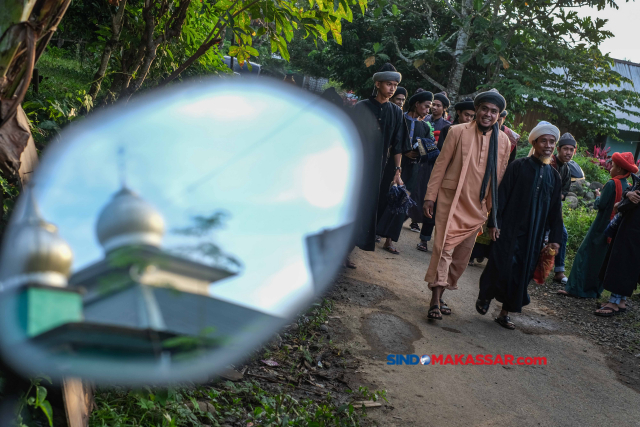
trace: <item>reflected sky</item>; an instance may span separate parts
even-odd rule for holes
[[[359,148],[354,146],[353,130],[343,118],[323,109],[326,105],[319,99],[271,82],[266,86],[225,82],[223,86],[212,84],[175,88],[161,98],[154,95],[113,113],[96,114],[63,134],[62,142],[48,152],[35,176],[35,194],[44,218],[58,226],[61,236],[68,241],[74,253],[73,272],[104,258],[104,253],[97,239],[95,227],[99,212],[120,187],[118,150],[124,147],[126,185],[157,208],[164,217],[167,229],[162,248],[169,249],[196,243],[195,238],[177,234],[172,230],[190,226],[194,215],[210,215],[219,210],[229,213],[224,226],[214,232],[214,242],[242,263],[241,274],[210,285],[211,295],[277,315],[287,314],[300,300],[312,296],[312,286],[303,238],[326,228],[339,227],[350,221],[359,173]]]

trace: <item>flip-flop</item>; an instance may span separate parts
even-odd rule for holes
[[[496,318],[495,317],[495,322],[499,324],[501,326],[505,328],[510,330],[514,330],[516,328],[515,324],[511,321],[509,315],[504,315],[506,316],[500,316]]]
[[[612,307],[602,307],[597,310],[601,310],[605,312],[601,312],[595,311],[594,312],[595,315],[601,317],[612,317],[619,313],[618,312],[618,311],[613,309]]]
[[[400,254],[400,252],[396,250],[396,249],[391,246],[386,246],[388,247],[383,247],[384,251],[385,249],[386,251],[396,255]]]

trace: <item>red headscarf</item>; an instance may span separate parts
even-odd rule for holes
[[[626,174],[621,175],[611,178],[615,184],[615,199],[614,204],[620,202],[622,198],[622,189],[621,180],[629,177],[631,173],[638,173],[638,168],[634,160],[632,153],[628,152],[623,153],[613,153],[612,158],[613,163],[626,171]],[[615,209],[612,211],[610,219],[614,219],[613,218],[615,214]]]

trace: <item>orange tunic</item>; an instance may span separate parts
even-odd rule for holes
[[[434,282],[438,265],[443,250],[451,250],[477,232],[486,221],[491,207],[490,187],[484,200],[480,201],[480,190],[486,167],[491,129],[484,136],[474,121],[468,124],[457,125],[450,128],[441,152],[434,166],[427,189],[425,200],[437,200],[438,204],[435,221],[434,246],[430,264],[425,278],[426,282]],[[507,135],[500,131],[498,138],[498,160],[497,167],[498,185],[502,178],[507,166],[511,146]]]

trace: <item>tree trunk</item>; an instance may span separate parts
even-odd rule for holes
[[[25,95],[31,79],[35,63],[46,47],[68,7],[70,0],[0,0],[0,72],[0,170],[6,178],[16,179],[22,184],[29,176],[23,171],[27,165],[23,156],[28,146],[33,144],[29,127],[25,125],[25,117],[20,105]],[[34,164],[33,149],[26,153],[29,165]],[[35,4],[39,6],[34,12]]]
[[[122,0],[118,7],[119,8],[116,14],[112,16],[112,34],[110,40],[105,45],[99,67],[94,76],[94,80],[90,89],[89,94],[94,102],[100,90],[102,81],[106,73],[113,50],[117,47],[123,27],[124,14],[126,7],[126,0]]]
[[[451,105],[458,101],[462,77],[467,64],[460,61],[460,60],[469,43],[469,36],[471,29],[470,27],[471,23],[467,19],[473,7],[473,0],[463,0],[461,4],[461,13],[462,19],[465,23],[458,33],[455,50],[453,51],[454,65],[450,73],[449,82],[447,86],[447,90],[448,96],[451,101]]]

